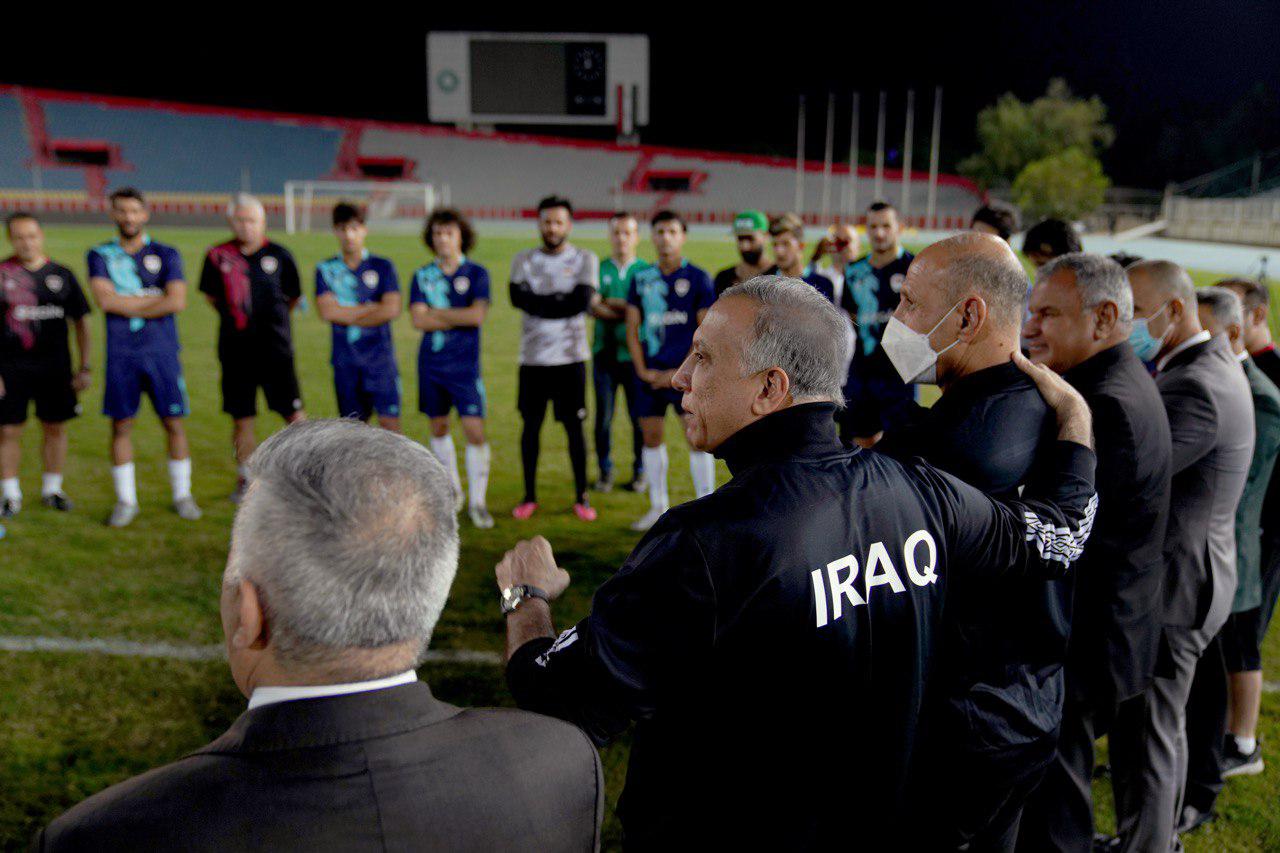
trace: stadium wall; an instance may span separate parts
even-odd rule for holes
[[[75,220],[102,216],[108,188],[129,183],[147,192],[157,213],[173,220],[202,224],[220,219],[229,193],[247,188],[262,197],[272,218],[282,217],[285,180],[367,180],[363,169],[399,169],[407,180],[448,186],[454,203],[479,219],[518,219],[534,217],[533,201],[552,192],[570,196],[584,218],[604,218],[621,207],[643,214],[665,207],[678,209],[693,222],[725,223],[743,206],[781,213],[795,205],[795,163],[785,158],[650,145],[627,146],[608,142],[519,133],[482,133],[449,127],[282,113],[0,85],[0,211],[34,207],[54,219]],[[832,166],[827,216],[821,208],[823,164],[813,160],[803,166],[804,218],[811,224],[839,217],[839,208],[851,188],[859,211],[874,199],[873,170],[863,166],[851,177],[846,164]],[[910,224],[920,227],[960,227],[984,198],[974,183],[956,175],[939,175],[936,219],[925,223],[927,173],[910,174]],[[897,204],[902,198],[902,170],[885,169],[881,195]]]

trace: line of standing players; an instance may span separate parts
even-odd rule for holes
[[[584,521],[596,520],[588,496],[585,432],[587,362],[593,371],[598,492],[614,488],[610,435],[618,389],[624,391],[634,436],[633,476],[626,489],[649,492],[650,509],[631,526],[646,531],[669,506],[664,423],[667,407],[682,411],[672,376],[691,348],[693,332],[720,292],[757,274],[780,274],[801,278],[851,313],[858,337],[847,390],[860,420],[841,424],[848,439],[874,438],[903,386],[878,388],[874,344],[892,309],[909,256],[898,241],[897,215],[889,205],[874,205],[867,215],[872,252],[859,260],[859,236],[852,226],[835,226],[806,263],[803,222],[791,213],[770,221],[758,211],[745,211],[733,221],[741,261],[712,277],[683,256],[688,227],[678,213],[662,210],[650,222],[657,263],[638,260],[639,222],[622,212],[609,221],[610,256],[604,260],[570,243],[574,211],[568,199],[548,197],[537,206],[541,246],[518,253],[511,263],[510,302],[522,312],[518,401],[524,493],[512,516],[524,520],[536,513],[540,432],[548,405],[566,431],[574,485],[574,513]],[[139,514],[131,432],[144,394],[149,397],[166,433],[173,510],[187,521],[202,517],[191,491],[192,466],[183,421],[190,412],[175,315],[185,308],[187,286],[179,252],[148,237],[149,209],[140,191],[122,187],[108,199],[117,236],[88,251],[89,291],[107,319],[103,411],[111,420],[111,461],[116,503],[106,523],[124,528]],[[92,374],[88,300],[73,272],[47,258],[38,217],[20,212],[6,219],[13,254],[0,268],[0,518],[20,512],[23,498],[18,478],[21,434],[32,403],[44,432],[42,503],[60,511],[72,509],[61,480],[67,447],[65,423],[81,411],[76,396],[88,388]],[[492,297],[489,272],[466,257],[476,242],[472,225],[456,210],[440,209],[430,215],[422,238],[434,259],[415,271],[409,284],[411,321],[423,335],[419,349],[419,409],[430,418],[430,448],[446,467],[475,527],[493,526],[485,501],[491,453],[485,437],[485,393],[480,364],[480,333]],[[290,251],[266,237],[265,211],[259,200],[241,194],[227,208],[233,239],[207,249],[197,287],[220,317],[217,347],[224,410],[233,420],[232,439],[239,470],[233,502],[248,488],[244,466],[254,449],[258,391],[287,424],[306,417],[294,362],[290,315],[303,298],[300,274]],[[399,431],[402,393],[390,325],[403,308],[395,265],[366,249],[367,227],[360,207],[339,202],[331,218],[340,252],[316,266],[316,313],[332,327],[331,361],[339,413]],[[691,448],[689,466],[698,497],[714,491],[714,459]],[[448,418],[456,409],[465,438],[466,493],[462,488]],[[73,370],[69,329],[74,327],[78,364]],[[765,257],[766,240],[772,241],[773,263]],[[588,341],[587,316],[595,318]]]

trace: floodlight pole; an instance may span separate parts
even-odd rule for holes
[[[910,212],[910,194],[912,163],[914,122],[914,90],[909,89],[907,92],[902,173],[901,181],[902,187],[901,215],[904,221],[909,220]]]
[[[794,208],[797,213],[802,215],[803,203],[804,162],[805,150],[805,99],[803,93],[799,97],[797,138],[795,187],[795,199]]]
[[[942,86],[937,86],[935,91],[931,146],[929,178],[927,201],[926,227],[935,228],[937,184],[938,180],[942,92]]]
[[[886,110],[887,94],[884,90],[879,93],[879,110],[878,115],[874,181],[874,201],[883,201],[883,183]]]
[[[826,132],[821,203],[821,211],[822,223],[826,223],[829,213],[830,189],[833,156],[835,96],[833,92],[829,92],[825,132]]]

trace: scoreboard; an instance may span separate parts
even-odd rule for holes
[[[625,134],[648,122],[648,37],[640,35],[434,32],[427,35],[428,107],[430,121],[443,123],[616,125]]]

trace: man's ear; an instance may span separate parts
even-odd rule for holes
[[[1252,309],[1249,313],[1251,316],[1250,325],[1261,325],[1265,326],[1267,323],[1267,316],[1268,310],[1266,306],[1259,305]]]
[[[1187,309],[1185,304],[1181,298],[1174,298],[1169,301],[1167,310],[1171,325],[1177,325],[1182,321]]]
[[[1101,340],[1110,336],[1114,331],[1119,321],[1118,306],[1113,302],[1104,300],[1095,310],[1094,340]]]
[[[269,633],[264,610],[264,604],[260,596],[258,588],[249,580],[241,580],[239,586],[239,598],[237,611],[239,620],[232,638],[233,646],[260,651],[269,643]]]
[[[969,295],[957,310],[961,318],[961,325],[959,335],[959,340],[969,343],[973,341],[984,326],[988,315],[988,307],[984,299],[975,295]]]
[[[752,413],[761,417],[785,407],[790,402],[790,381],[788,375],[780,368],[774,367],[762,372],[760,380],[760,385],[752,404]]]

